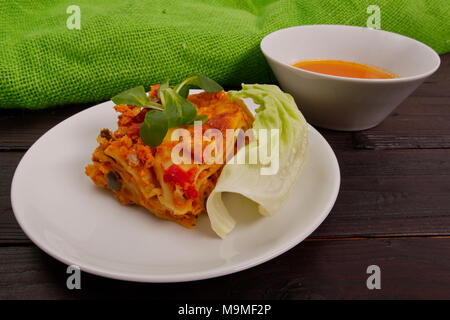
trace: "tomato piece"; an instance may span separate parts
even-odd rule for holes
[[[199,195],[198,192],[195,188],[195,187],[191,185],[192,186],[189,186],[185,192],[185,194],[189,199],[193,199],[198,198]]]
[[[127,133],[127,134],[131,139],[138,138],[140,136],[139,131],[140,127],[142,123],[134,123],[128,128]]]
[[[198,197],[198,192],[192,184],[194,180],[195,175],[197,171],[197,168],[192,168],[187,171],[182,170],[181,168],[174,164],[172,164],[164,173],[163,180],[167,183],[178,185],[184,189],[186,195],[189,199],[193,199]]]
[[[189,174],[173,163],[165,172],[163,178],[166,183],[171,183],[176,184],[182,186],[184,186],[185,183],[189,183]]]
[[[140,112],[140,113],[133,117],[131,121],[134,123],[140,123],[144,122],[145,117],[146,113],[150,110],[147,108],[143,108]]]

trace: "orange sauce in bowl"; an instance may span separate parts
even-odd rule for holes
[[[366,65],[358,63],[339,60],[307,60],[303,61],[299,61],[292,66],[305,70],[329,75],[352,78],[375,79],[388,79],[395,78],[395,75],[388,73],[376,68]]]

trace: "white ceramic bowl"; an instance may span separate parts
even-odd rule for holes
[[[419,41],[394,33],[361,27],[337,25],[309,25],[287,28],[271,33],[262,40],[261,49],[284,91],[292,94],[301,111],[309,122],[315,125],[336,130],[353,131],[367,129],[377,125],[382,121],[429,76],[437,70],[440,64],[440,58],[434,50]],[[328,59],[350,61],[378,67],[398,75],[395,79],[363,79],[339,77],[307,71],[292,66],[295,62],[314,59]]]

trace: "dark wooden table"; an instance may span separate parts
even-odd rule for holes
[[[10,189],[12,176],[19,161],[31,144],[54,125],[88,106],[74,106],[40,112],[0,110],[0,299],[125,297],[154,298],[213,298],[278,299],[441,298],[450,299],[450,54],[442,56],[441,68],[394,111],[382,124],[372,129],[355,133],[320,130],[335,151],[341,168],[342,182],[338,199],[328,218],[309,238],[284,254],[252,269],[214,279],[186,283],[166,284],[144,284],[112,280],[82,273],[82,290],[68,290],[66,286],[66,266],[42,252],[24,234],[15,220],[10,204]],[[378,265],[381,270],[381,290],[368,290],[366,285],[368,265]]]

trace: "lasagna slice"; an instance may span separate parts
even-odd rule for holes
[[[202,136],[209,129],[213,129],[224,137],[221,141],[213,138],[201,140],[201,145],[195,146],[194,134],[198,134],[194,126],[180,126],[190,135],[172,142],[172,133],[178,128],[170,128],[161,144],[156,147],[151,147],[143,143],[139,136],[139,129],[148,110],[140,107],[127,105],[116,105],[115,110],[120,113],[118,120],[118,129],[114,132],[102,128],[97,140],[99,144],[92,156],[92,163],[85,168],[86,173],[96,185],[109,189],[122,204],[136,204],[146,208],[158,217],[174,221],[189,228],[195,225],[199,214],[206,212],[205,205],[206,200],[214,188],[226,160],[236,152],[236,137],[231,140],[225,139],[228,129],[241,129],[245,131],[251,127],[254,119],[242,100],[236,99],[232,101],[226,92],[222,91],[215,93],[204,92],[187,97],[196,107],[198,115],[207,115],[207,120],[200,128]],[[222,146],[223,153],[216,155],[212,152],[213,156],[222,157],[222,161],[210,161],[201,157],[200,163],[193,150],[202,152],[212,144],[216,147],[219,142]],[[174,163],[171,151],[182,142],[192,151],[183,163]],[[159,84],[153,87],[149,94],[150,99],[156,101]],[[225,150],[231,150],[231,154],[226,154]]]

